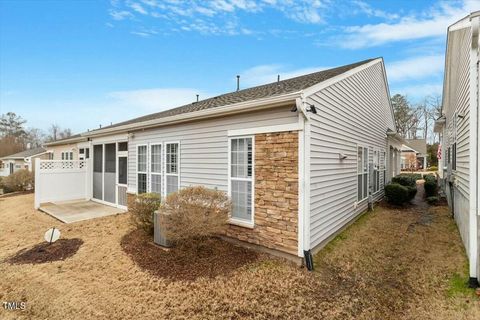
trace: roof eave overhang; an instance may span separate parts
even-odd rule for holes
[[[280,106],[284,106],[288,103],[292,103],[293,106],[296,102],[296,99],[301,97],[303,91],[298,91],[292,93],[260,99],[242,102],[234,104],[202,110],[156,119],[109,128],[101,129],[83,133],[81,137],[88,138],[102,136],[140,130],[157,127],[191,121],[211,118],[220,116],[240,113],[248,111],[254,111],[276,107]]]
[[[46,143],[43,144],[44,147],[48,147],[60,145],[75,143],[80,142],[87,141],[87,138],[82,136],[83,137],[78,137],[70,139],[63,139],[59,141],[55,141]]]
[[[398,141],[403,144],[407,143],[406,142],[404,138],[397,132],[393,131],[387,131],[386,136],[387,134],[387,137]]]
[[[9,157],[8,156],[0,158],[0,160],[22,160],[26,158],[27,157]]]
[[[440,119],[435,120],[434,125],[434,132],[437,133],[441,133],[446,122],[446,118],[442,116],[442,117],[438,118]]]

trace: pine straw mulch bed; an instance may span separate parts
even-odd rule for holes
[[[6,261],[12,264],[38,264],[56,261],[62,261],[74,255],[83,243],[83,240],[76,238],[71,239],[61,239],[51,244],[46,242],[38,244],[29,249],[22,249]]]
[[[154,244],[152,240],[152,236],[147,235],[143,230],[134,230],[123,237],[121,241],[121,247],[142,270],[146,271],[155,276],[172,280],[179,280],[192,281],[200,277],[209,278],[213,278],[223,275],[227,275],[239,268],[246,265],[260,260],[264,255],[243,247],[238,246],[215,237],[210,238],[199,242],[191,242],[181,246],[166,249]]]

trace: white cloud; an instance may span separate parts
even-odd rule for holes
[[[363,1],[357,0],[353,0],[352,3],[358,7],[360,11],[368,16],[381,18],[390,19],[396,19],[400,16],[397,14],[392,14],[382,10],[376,9],[371,6],[367,3]]]
[[[151,89],[144,89],[124,91],[117,91],[108,93],[106,97],[113,99],[116,105],[125,106],[142,110],[144,112],[156,112],[190,103],[196,101],[196,94],[200,94],[200,99],[204,99],[211,96],[209,93],[199,90],[191,88],[155,88]]]
[[[422,84],[412,85],[401,87],[391,86],[390,91],[391,95],[397,94],[397,93],[408,96],[408,98],[414,101],[414,102],[418,102],[425,98],[425,97],[430,95],[433,96],[437,95],[441,95],[443,88],[441,83],[426,83]]]
[[[112,3],[110,14],[114,20],[123,20],[127,18],[134,18],[136,24],[144,24],[148,22],[141,20],[141,16],[147,16],[155,18],[163,24],[163,28],[167,28],[171,31],[182,31],[197,32],[207,35],[257,35],[262,32],[247,27],[244,20],[240,23],[240,13],[257,14],[268,9],[279,12],[289,19],[300,23],[313,24],[325,23],[324,16],[329,9],[334,8],[331,0],[265,0],[261,1],[247,0],[214,0],[206,1],[196,0],[186,1],[166,0],[162,1],[154,0],[126,0],[122,1],[118,0]],[[155,23],[150,21],[147,23]]]
[[[132,2],[130,3],[128,3],[127,6],[128,6],[136,12],[145,15],[149,14],[148,13],[143,7],[140,3]]]
[[[422,14],[403,16],[398,22],[388,23],[369,24],[346,27],[345,31],[348,35],[340,38],[338,42],[342,47],[347,48],[355,49],[375,46],[398,41],[418,39],[433,37],[444,36],[446,32],[446,28],[453,23],[462,18],[471,11],[478,10],[479,2],[474,0],[465,0],[458,6],[452,6],[460,2],[442,2]]]
[[[444,55],[432,55],[430,56],[423,56],[415,57],[390,63],[386,63],[386,69],[389,82],[398,82],[406,80],[418,79],[422,79],[442,74],[444,67]]]
[[[110,10],[110,16],[115,20],[123,20],[127,18],[132,18],[133,16],[134,15],[130,12],[125,10],[120,11],[114,10]]]
[[[288,70],[285,66],[272,64],[273,65],[261,65],[250,68],[240,73],[241,77],[241,86],[242,88],[265,84],[277,81],[277,76],[280,75],[281,80],[287,79],[306,74],[328,69],[329,68],[323,67],[311,67],[298,69]]]
[[[139,37],[147,38],[153,35],[159,34],[158,33],[158,32],[152,29],[148,29],[142,28],[139,30],[131,31],[130,33],[134,35],[141,36]]]

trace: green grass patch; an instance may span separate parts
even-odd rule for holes
[[[449,280],[449,284],[447,292],[448,297],[452,298],[460,296],[469,297],[476,297],[475,290],[468,287],[468,279],[469,281],[468,272],[468,264],[466,268],[462,274],[455,273],[451,276]]]
[[[327,243],[327,245],[320,250],[314,257],[314,264],[317,265],[321,261],[323,257],[332,251],[336,248],[342,243],[349,238],[350,234],[354,228],[358,228],[362,226],[375,214],[377,214],[384,209],[380,207],[376,207],[372,212],[364,211],[356,220],[340,233]]]

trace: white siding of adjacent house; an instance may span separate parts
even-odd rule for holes
[[[453,32],[449,32],[448,39],[449,61],[446,80],[449,90],[445,93],[443,110],[446,118],[446,125],[443,137],[444,144],[443,148],[444,158],[444,162],[447,167],[447,176],[452,175],[455,181],[454,186],[455,199],[454,204],[455,219],[459,228],[464,244],[468,252],[469,230],[469,163],[470,159],[469,146],[469,133],[470,111],[469,91],[470,87],[469,78],[470,56],[471,28],[465,28]],[[452,165],[447,163],[447,150],[453,146],[455,133],[454,126],[454,117],[455,113],[464,115],[463,119],[457,116],[457,160],[456,171],[452,170]],[[450,189],[447,182],[447,195],[451,205]]]
[[[251,128],[298,123],[298,112],[290,112],[292,105],[273,109],[246,113],[218,118],[162,127],[155,129],[134,132],[129,140],[128,183],[129,192],[137,191],[136,162],[137,145],[153,143],[180,142],[180,187],[186,187],[192,185],[203,185],[209,188],[216,188],[224,191],[228,191],[228,130]]]
[[[357,144],[369,147],[369,163],[373,162],[373,152],[374,148],[386,153],[388,158],[386,133],[388,128],[394,130],[395,126],[386,85],[384,80],[383,63],[379,62],[348,77],[308,97],[307,102],[316,106],[317,114],[311,116],[310,163],[310,247],[314,248],[327,240],[350,221],[367,208],[367,200],[360,202],[356,208],[357,196]],[[375,200],[383,195],[383,174],[380,178],[380,191],[372,196]],[[339,159],[340,152],[348,157],[344,160]]]

